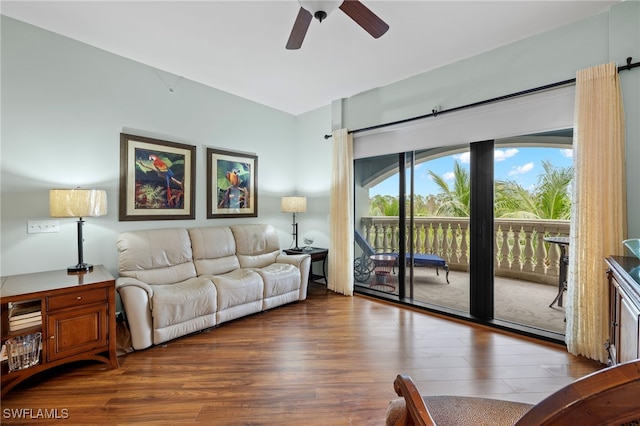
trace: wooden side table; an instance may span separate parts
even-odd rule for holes
[[[2,361],[0,368],[1,373],[2,395],[24,380],[42,371],[64,364],[81,360],[91,360],[103,362],[114,368],[118,368],[116,345],[115,280],[102,265],[97,265],[90,272],[72,273],[62,270],[2,277],[1,282],[0,314],[1,320],[1,338],[3,345],[9,339],[42,333],[42,343],[38,361],[34,366],[9,372],[8,361]],[[10,306],[18,306],[27,302],[33,305],[40,310],[41,321],[31,324],[25,329],[16,325],[15,317],[10,317]]]
[[[314,262],[318,262],[322,261],[322,275],[318,275],[313,273],[313,266],[310,267],[309,276],[309,281],[314,281],[318,280],[323,279],[325,285],[328,285],[326,274],[326,262],[328,254],[328,249],[323,248],[314,247],[310,249],[306,249],[302,248],[297,250],[295,249],[288,249],[282,250],[287,254],[291,255],[296,254],[309,254],[311,257],[312,266]]]

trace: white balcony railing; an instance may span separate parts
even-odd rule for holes
[[[534,282],[557,285],[559,272],[560,252],[557,244],[549,244],[542,239],[546,236],[568,236],[570,223],[566,220],[496,219],[495,218],[494,261],[494,273],[499,276],[521,279]],[[433,253],[445,259],[452,270],[468,271],[469,249],[469,219],[448,217],[415,217],[414,222],[414,253]],[[385,216],[361,217],[359,229],[376,252],[398,252],[399,223],[398,217]]]

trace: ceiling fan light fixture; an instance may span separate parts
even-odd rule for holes
[[[300,6],[309,12],[317,19],[321,22],[332,12],[338,8],[343,2],[343,0],[298,0]]]

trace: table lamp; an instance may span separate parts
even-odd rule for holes
[[[298,236],[296,218],[296,213],[306,212],[306,197],[296,196],[289,196],[285,197],[282,197],[281,206],[282,212],[289,213],[293,213],[292,234],[295,241],[295,245],[294,250],[299,250],[298,243]]]
[[[84,223],[83,217],[93,217],[107,215],[107,201],[106,192],[103,190],[83,189],[77,188],[75,189],[50,189],[50,216],[56,218],[74,217],[78,218],[77,225],[77,233],[78,263],[67,268],[67,272],[74,273],[91,271],[94,265],[85,263],[83,257],[83,241],[82,230]]]

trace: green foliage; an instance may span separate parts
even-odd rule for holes
[[[531,191],[524,188],[515,181],[496,181],[494,197],[495,207],[495,217],[510,218],[559,219],[563,220],[570,219],[571,209],[571,186],[573,174],[573,167],[554,167],[549,161],[542,161],[544,172],[538,176],[537,183]],[[469,217],[470,189],[470,175],[456,160],[454,164],[454,175],[453,184],[451,188],[444,177],[438,175],[431,170],[427,171],[441,191],[437,194],[431,194],[424,196],[417,193],[414,197],[414,216],[422,216]],[[370,199],[370,216],[398,216],[399,210],[398,196],[384,195],[377,195]]]
[[[428,171],[429,174],[440,189],[442,196],[441,204],[437,207],[436,213],[438,216],[457,217],[469,217],[470,193],[470,177],[468,171],[462,167],[458,161],[454,161],[454,171],[453,188],[450,188],[445,179],[435,173],[431,170]]]

